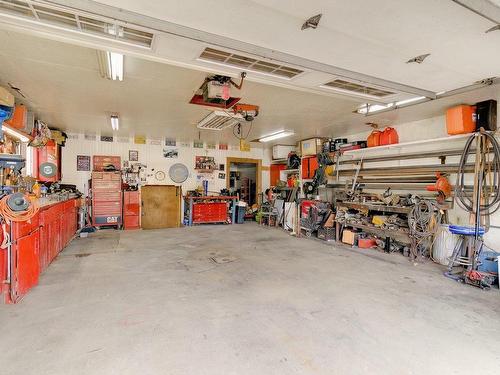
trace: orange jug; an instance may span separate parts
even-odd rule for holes
[[[380,145],[386,145],[395,144],[399,143],[399,137],[397,132],[395,128],[390,127],[386,127],[380,136]]]
[[[377,130],[373,130],[370,134],[367,139],[367,147],[375,147],[380,145],[380,139],[381,131]]]

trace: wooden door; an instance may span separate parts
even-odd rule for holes
[[[182,195],[180,187],[169,185],[149,185],[141,187],[141,196],[142,214],[141,225],[143,229],[154,229],[180,227],[181,218],[181,197]]]

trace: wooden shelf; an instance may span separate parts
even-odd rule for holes
[[[392,230],[369,226],[361,224],[344,223],[343,222],[344,227],[350,227],[360,229],[364,231],[369,232],[383,238],[389,237],[397,241],[406,243],[410,243],[411,241],[410,237],[408,233],[404,233],[398,230]],[[339,224],[343,225],[341,223],[336,223]]]

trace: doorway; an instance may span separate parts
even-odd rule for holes
[[[227,158],[227,171],[226,175],[227,189],[234,195],[238,195],[241,201],[245,202],[250,206],[258,204],[259,196],[261,192],[261,159],[235,158]]]

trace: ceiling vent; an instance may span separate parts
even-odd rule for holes
[[[238,113],[235,114],[222,111],[213,111],[198,123],[197,128],[207,130],[214,130],[219,131],[235,125],[239,123],[243,120],[243,116]]]
[[[221,64],[235,68],[243,68],[247,71],[251,71],[276,76],[281,78],[290,79],[294,78],[305,71],[287,66],[256,59],[224,51],[206,47],[199,57],[199,60],[214,63]]]
[[[376,99],[381,99],[396,94],[395,92],[384,89],[372,87],[348,81],[340,79],[336,79],[326,83],[320,87],[331,89],[337,91],[341,93],[352,94],[358,96],[366,97]]]
[[[31,0],[0,0],[0,14],[2,15],[18,17],[35,23],[43,26],[59,28],[82,33],[86,35],[102,37],[135,46],[151,48],[154,36],[153,34],[136,26],[117,20],[86,13],[77,13],[71,8],[49,4],[41,1]]]

